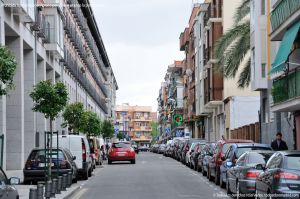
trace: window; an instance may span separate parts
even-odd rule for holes
[[[136,126],[141,126],[141,122],[136,122]]]
[[[5,183],[7,179],[3,171],[2,170],[1,168],[0,170],[0,184],[5,184]]]
[[[265,0],[261,0],[261,15],[265,15],[265,7],[266,3],[265,5]]]
[[[275,153],[269,160],[266,167],[270,169],[278,168],[282,160],[282,156],[278,153]]]
[[[264,78],[266,77],[266,65],[267,64],[263,63],[261,65],[261,77]]]
[[[241,166],[243,166],[245,162],[246,157],[246,153],[244,154],[237,160],[236,165]]]

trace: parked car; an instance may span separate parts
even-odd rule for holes
[[[228,149],[224,156],[221,157],[222,161],[223,161],[220,167],[220,180],[218,184],[222,187],[225,187],[226,180],[226,176],[227,170],[228,169],[227,162],[231,162],[234,167],[237,160],[243,153],[247,151],[260,150],[267,150],[272,151],[272,149],[270,145],[269,144],[251,143],[243,144],[245,143],[242,144],[232,144]]]
[[[261,169],[263,170],[258,176],[256,180],[256,194],[259,198],[263,198],[268,194],[280,194],[284,197],[279,198],[299,198],[300,192],[300,151],[278,151],[273,154],[270,158],[265,166],[262,164],[256,166],[257,169]]]
[[[72,155],[70,151],[64,148],[54,149],[53,150],[51,156],[46,154],[51,152],[49,150],[41,149],[36,148],[38,149],[33,149],[28,157],[23,170],[24,180],[24,184],[30,184],[33,182],[41,181],[45,180],[46,176],[45,175],[45,170],[47,166],[47,158],[50,157],[52,158],[52,167],[51,165],[52,172],[51,170],[53,176],[58,175],[67,174],[68,172],[72,172],[72,178],[73,182],[77,182],[78,172],[77,167],[74,161],[76,157]]]
[[[136,159],[135,158],[136,154],[134,150],[131,146],[130,142],[114,142],[112,145],[112,146],[109,151],[108,158],[108,164],[110,164],[114,161],[130,161],[132,165],[136,163]]]
[[[159,147],[158,152],[159,154],[163,154],[165,152],[166,146],[165,144],[161,144]]]
[[[96,165],[102,165],[103,162],[100,149],[100,144],[99,140],[95,137],[91,137],[90,139],[89,137],[90,151],[91,149],[92,161],[93,161],[92,163],[94,170],[96,167]]]
[[[197,166],[198,171],[201,171],[203,176],[207,176],[208,170],[208,165],[209,161],[212,157],[213,156],[213,152],[216,146],[216,143],[207,143],[203,148],[201,151],[200,155],[198,157],[198,168]]]
[[[0,168],[0,184],[1,182],[0,191],[0,199],[4,198],[7,199],[19,199],[19,195],[17,190],[14,185],[16,185],[20,184],[20,179],[16,177],[12,177],[8,179],[7,176],[1,167]]]
[[[77,135],[59,135],[58,138],[59,146],[69,149],[76,158],[75,161],[76,165],[78,169],[78,174],[83,177],[84,180],[88,179],[88,177],[91,177],[93,169],[92,166],[92,159],[90,151],[90,147],[87,139],[85,136]],[[53,139],[53,146],[57,146],[56,141],[56,136],[54,136]]]
[[[151,152],[156,153],[158,153],[159,145],[160,144],[154,144],[151,149]]]
[[[144,152],[148,152],[150,150],[148,146],[144,145],[139,147],[138,146],[138,151]]]
[[[226,174],[227,178],[226,179],[226,189],[228,194],[235,194],[240,197],[241,195],[254,196],[255,192],[255,181],[257,177],[262,170],[255,169],[258,164],[265,165],[268,160],[272,155],[275,151],[266,150],[268,151],[249,151],[244,153],[240,156],[236,162],[234,167],[232,161],[226,161],[227,167],[228,168]]]
[[[207,143],[203,142],[199,142],[195,144],[194,150],[190,151],[193,153],[191,153],[190,162],[190,167],[193,169],[197,170],[198,161],[198,157],[200,154],[202,149],[205,145]]]
[[[222,139],[217,142],[217,143],[213,153],[213,157],[209,159],[208,175],[207,175],[209,180],[211,181],[214,179],[216,184],[218,184],[220,180],[220,165],[221,167],[223,160],[220,158],[222,157],[226,154],[225,153],[229,147],[233,144],[238,143],[253,143],[253,141],[251,140],[232,139],[224,140],[226,139]]]
[[[185,143],[183,149],[182,147],[181,158],[181,162],[187,165],[188,164],[186,156],[188,155],[188,159],[190,156],[191,155],[187,153],[190,151],[190,150],[193,143],[202,142],[207,142],[204,140],[200,139],[196,139],[192,138],[194,139],[188,139],[183,143]]]

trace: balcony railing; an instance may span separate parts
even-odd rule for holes
[[[292,73],[287,76],[277,80],[274,80],[273,85],[272,92],[274,104],[280,103],[297,97],[300,97],[300,70],[295,71],[297,72]]]
[[[100,95],[96,90],[94,86],[91,83],[81,71],[81,68],[79,68],[77,60],[73,57],[67,47],[64,48],[65,58],[65,63],[66,67],[70,72],[78,81],[80,84],[101,108],[106,114],[108,111],[108,109],[106,105],[105,99],[102,97]]]
[[[271,13],[271,20],[272,30],[274,31],[284,22],[295,12],[300,8],[300,1],[298,0],[282,0],[274,9]]]

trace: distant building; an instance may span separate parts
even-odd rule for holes
[[[151,142],[152,138],[152,129],[151,124],[153,120],[152,115],[152,107],[150,106],[131,106],[128,104],[124,104],[120,105],[116,105],[116,124],[115,128],[116,132],[119,132],[124,134],[127,139],[133,140],[140,144],[147,144]]]

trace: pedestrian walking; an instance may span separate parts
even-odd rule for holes
[[[288,147],[285,141],[283,140],[282,139],[282,134],[283,133],[279,132],[276,134],[276,138],[271,144],[272,149],[276,151],[287,150],[288,150]]]

